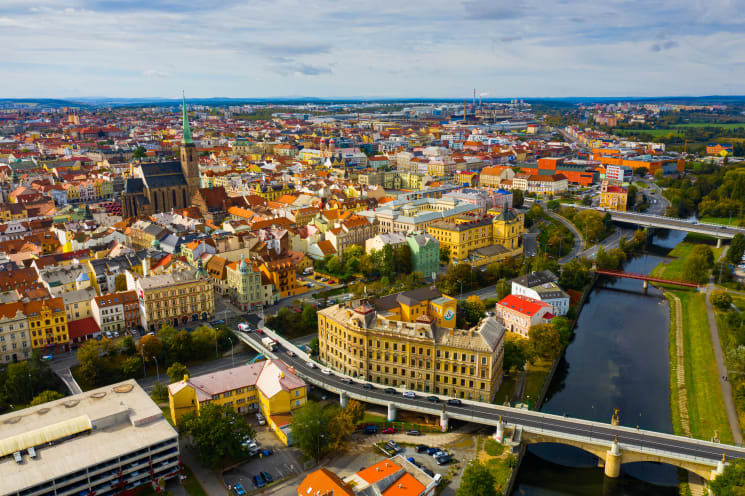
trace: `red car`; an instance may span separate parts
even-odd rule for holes
[[[256,331],[257,334],[264,334],[263,330],[259,328],[257,328]]]
[[[389,427],[384,429],[381,431],[383,434],[391,434],[395,433],[395,428],[393,427]]]

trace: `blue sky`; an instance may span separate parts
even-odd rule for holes
[[[625,96],[745,94],[745,0],[679,0],[664,2],[633,0],[511,0],[378,0],[371,2],[332,0],[218,0],[193,2],[170,0],[0,0],[0,97],[14,98],[115,97],[178,97],[183,88],[188,97],[246,97],[303,96],[328,97],[469,97],[474,90],[496,97]]]

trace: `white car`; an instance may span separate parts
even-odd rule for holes
[[[259,425],[265,425],[266,422],[264,417],[261,413],[257,413],[256,416]]]
[[[404,397],[411,398],[416,398],[416,394],[414,392],[408,391],[406,391],[402,393]]]
[[[316,367],[315,363],[311,362],[306,362],[306,365],[310,368],[314,368]]]
[[[320,370],[322,373],[327,375],[331,375],[331,373],[330,369],[326,368],[324,368]]]
[[[251,330],[249,324],[245,323],[239,323],[238,326],[238,330],[244,332],[250,332]]]

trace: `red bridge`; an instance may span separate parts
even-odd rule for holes
[[[605,269],[595,269],[595,272],[599,275],[603,275],[640,280],[647,282],[659,283],[686,287],[697,288],[700,286],[696,283],[658,278],[646,275],[621,271]]]

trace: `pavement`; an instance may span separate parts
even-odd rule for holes
[[[571,252],[566,256],[559,260],[559,264],[564,264],[577,257],[581,251],[585,249],[585,242],[584,238],[575,225],[566,218],[548,210],[547,208],[543,210],[553,219],[561,223],[571,231],[574,233],[574,244]]]
[[[714,274],[712,274],[708,284],[704,290],[709,328],[712,340],[719,376],[720,385],[725,404],[728,420],[734,441],[739,446],[743,446],[743,435],[740,426],[732,389],[731,382],[727,379],[729,372],[724,357],[718,330],[715,313],[709,297],[712,290],[715,289],[714,280]],[[720,255],[719,260],[726,254],[728,247],[727,245]]]

